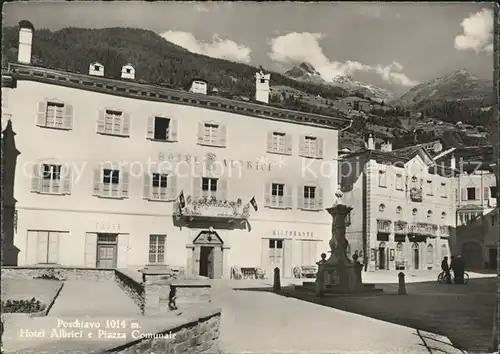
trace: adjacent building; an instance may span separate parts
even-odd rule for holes
[[[366,149],[344,156],[339,164],[339,178],[344,194],[343,201],[353,207],[347,226],[347,238],[350,244],[349,253],[361,255],[367,270],[414,270],[439,268],[442,257],[450,255],[450,239],[454,231],[456,203],[455,170],[437,165],[428,151],[429,147],[425,144],[394,150],[390,141],[385,142],[379,149],[375,149],[374,138],[372,134],[367,138]],[[436,144],[436,153],[442,148]]]
[[[498,209],[497,205],[498,189],[495,175],[491,169],[485,169],[484,166],[478,166],[471,171],[462,173],[458,178],[458,183],[460,190],[460,197],[457,203],[457,225],[456,236],[454,240],[455,252],[463,255],[468,269],[478,270],[485,269],[497,270],[497,245],[499,232],[498,221]]]
[[[217,278],[230,276],[232,267],[263,268],[268,274],[278,266],[284,276],[291,276],[293,267],[314,264],[327,248],[331,233],[331,218],[324,208],[332,205],[338,182],[338,132],[350,124],[346,120],[277,108],[266,104],[269,91],[270,74],[256,73],[257,102],[247,102],[206,95],[206,82],[194,79],[191,92],[138,83],[134,80],[138,74],[131,63],[124,63],[121,79],[106,78],[104,66],[96,62],[89,66],[89,75],[37,67],[31,64],[32,24],[22,20],[18,63],[11,63],[2,78],[2,96],[9,99],[3,108],[10,118],[8,125],[3,125],[6,158],[13,177],[4,192],[11,195],[13,218],[10,242],[3,250],[9,254],[7,263],[21,265],[56,264],[71,266],[110,268],[141,267],[147,264],[164,264],[185,269],[187,273]]]

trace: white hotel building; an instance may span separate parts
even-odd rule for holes
[[[200,92],[204,82],[196,81],[196,92],[181,91],[136,82],[133,65],[124,63],[122,79],[106,78],[103,65],[91,63],[88,75],[32,66],[31,59],[32,24],[21,21],[18,63],[9,63],[9,70],[2,75],[4,157],[8,161],[4,174],[13,176],[3,192],[12,196],[5,212],[11,216],[13,228],[7,228],[3,240],[5,263],[26,266],[53,264],[68,266],[113,268],[140,267],[153,262],[183,268],[190,274],[199,274],[215,278],[229,277],[231,267],[260,267],[269,274],[274,267],[280,267],[284,276],[291,276],[293,266],[314,265],[321,252],[327,251],[331,232],[331,216],[323,209],[333,204],[337,180],[338,131],[351,123],[342,119],[276,108],[267,104],[270,76],[256,73],[256,103],[225,99]],[[180,210],[178,200],[182,191],[186,205]],[[256,211],[249,202],[253,197],[257,203]]]

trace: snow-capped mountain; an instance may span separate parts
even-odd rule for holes
[[[476,101],[481,104],[480,107],[485,107],[490,106],[494,103],[493,81],[485,80],[477,77],[465,69],[460,69],[446,75],[427,81],[412,88],[406,93],[394,101],[394,104],[406,107],[419,107],[430,102],[451,101]]]
[[[336,76],[331,81],[327,81],[322,78],[320,73],[309,63],[303,62],[298,65],[285,72],[284,75],[295,80],[304,81],[320,84],[341,87],[353,95],[357,92],[362,94],[366,97],[386,101],[391,100],[394,96],[389,92],[379,87],[367,83],[354,80],[351,76]]]

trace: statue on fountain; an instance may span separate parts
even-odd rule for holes
[[[326,209],[332,217],[331,238],[329,242],[330,250],[330,257],[322,262],[318,262],[318,276],[316,280],[316,291],[318,296],[322,296],[326,288],[330,288],[334,286],[348,292],[354,292],[359,286],[359,278],[356,274],[356,263],[351,260],[347,254],[349,244],[346,238],[346,228],[345,221],[352,208],[345,205],[342,200],[343,195],[340,185],[335,194],[336,200],[333,206]]]

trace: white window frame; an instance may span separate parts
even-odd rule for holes
[[[270,206],[277,208],[285,208],[285,191],[286,187],[285,183],[273,182],[271,183],[270,198]],[[280,187],[281,189],[281,194],[283,195],[279,195],[280,191]]]
[[[431,180],[427,180],[426,183],[426,193],[428,196],[432,196],[434,195],[433,188],[433,181]]]
[[[448,197],[447,192],[447,184],[445,182],[441,182],[441,198],[446,198]]]
[[[166,264],[167,239],[167,235],[163,234],[149,234],[148,261],[149,264]],[[163,252],[160,252],[162,248],[163,248]]]
[[[400,190],[400,191],[404,190],[403,175],[401,174],[396,174],[396,190]]]
[[[97,183],[98,185],[94,185],[94,195],[103,198],[121,199],[128,198],[129,184],[129,172],[120,167],[115,165],[105,164],[100,164],[94,172],[94,183]],[[113,178],[113,174],[109,175],[110,183],[105,183],[105,170],[116,171],[118,172],[118,183],[112,183]],[[98,170],[99,177],[96,182],[96,176]],[[106,186],[111,186],[110,188],[106,188]]]
[[[41,163],[41,185],[40,194],[62,194],[63,184],[62,173],[63,175],[63,166],[59,164]],[[46,173],[45,168],[46,166],[50,168],[48,172],[50,176],[49,179],[45,177]],[[58,174],[58,178],[54,178]],[[60,170],[57,173],[57,168]]]
[[[37,233],[37,243],[36,241],[37,248],[37,264],[57,264],[59,260],[60,250],[60,236],[61,232],[52,230],[28,230],[33,231]],[[47,239],[45,251],[45,260],[40,260],[40,250],[41,246],[40,241],[41,233],[46,233]],[[51,250],[51,243],[56,249],[55,255],[49,251]],[[55,246],[51,242],[54,238],[56,239]],[[54,257],[51,259],[51,255]]]
[[[303,188],[303,199],[302,208],[308,210],[317,210],[318,206],[317,194],[318,188],[317,186],[311,185],[304,185]],[[306,194],[312,194],[310,193],[306,193],[307,188],[308,189],[312,189],[314,196],[312,199],[310,196],[306,198]]]
[[[103,135],[115,136],[124,137],[130,137],[130,129],[131,121],[130,114],[121,109],[116,108],[112,107],[106,107],[98,111],[97,129],[97,133]],[[107,130],[108,122],[112,118],[111,126],[112,126],[111,130]],[[118,113],[111,118],[110,117],[111,113]]]
[[[62,130],[73,130],[73,125],[74,109],[72,105],[61,101],[54,98],[50,98],[38,103],[38,110],[36,120],[36,125],[43,128]],[[57,112],[55,108],[60,105],[60,112]],[[52,114],[53,112],[53,118],[49,124],[49,119],[52,118]],[[54,107],[53,110],[49,107]]]
[[[147,128],[147,133],[146,135],[147,139],[159,142],[173,142],[178,141],[178,121],[170,117],[161,115],[159,114],[148,117]],[[163,119],[169,121],[166,139],[161,139],[155,138],[156,128],[155,130],[156,123],[156,119]]]
[[[70,195],[72,187],[72,176],[71,169],[64,164],[56,160],[44,160],[33,165],[33,171],[31,177],[31,192],[40,194],[53,195]],[[45,166],[49,166],[50,170],[50,178],[45,178]],[[55,178],[51,178],[58,172],[54,171],[59,167],[59,179]]]
[[[387,187],[387,171],[383,170],[379,170],[378,177],[378,186],[381,187]]]
[[[201,192],[201,196],[204,198],[213,199],[217,200],[218,199],[219,189],[218,191],[219,184],[219,180],[218,178],[208,177],[202,177],[201,180],[201,186],[200,188]],[[204,181],[208,181],[208,190],[204,190]],[[213,183],[215,186],[215,190],[211,190]]]
[[[151,184],[150,197],[149,195],[150,200],[166,201],[172,198],[169,192],[169,175],[165,173],[153,172],[151,175]],[[158,186],[155,186],[155,176],[158,176]],[[164,184],[164,186],[161,185]]]
[[[272,148],[270,152],[281,154],[286,154],[286,150],[287,134],[284,132],[277,131],[273,131],[272,134]]]
[[[222,148],[226,147],[227,143],[227,129],[226,125],[216,121],[204,121],[198,122],[197,141],[198,145],[208,146],[212,146]],[[207,128],[212,126],[212,129],[208,129],[209,133],[207,139]]]

